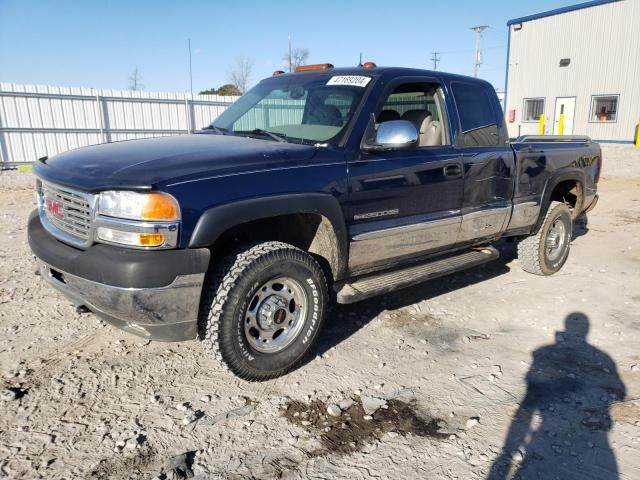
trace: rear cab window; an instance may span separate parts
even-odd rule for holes
[[[494,103],[483,86],[462,82],[453,82],[451,86],[460,121],[462,144],[466,146],[494,146],[499,145],[500,138],[498,124],[498,119],[494,107]]]

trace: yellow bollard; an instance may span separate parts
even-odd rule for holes
[[[564,114],[562,113],[561,112],[559,116],[558,127],[558,135],[563,135],[564,129]]]
[[[640,121],[636,126],[636,131],[635,146],[639,148],[640,148]]]
[[[544,114],[541,114],[539,118],[539,135],[544,135],[545,131],[545,121]]]

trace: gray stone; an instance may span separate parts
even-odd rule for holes
[[[386,400],[379,398],[365,395],[361,395],[360,397],[365,414],[366,415],[370,415],[387,404]]]
[[[249,403],[244,406],[222,413],[212,417],[205,417],[203,420],[199,422],[199,425],[211,426],[221,422],[225,421],[229,418],[243,416],[247,415],[252,412],[257,405],[253,403]]]
[[[334,417],[338,417],[342,414],[341,409],[338,405],[334,404],[328,404],[326,408],[328,414]]]
[[[466,422],[466,429],[470,429],[477,425],[479,423],[479,419],[476,417],[471,417],[473,418],[469,418]]]
[[[346,398],[348,399],[344,399],[338,403],[341,410],[347,410],[354,405],[355,402],[350,398]]]
[[[13,389],[4,388],[0,394],[0,397],[5,401],[12,401],[17,399],[19,395],[17,390]]]
[[[185,416],[182,421],[183,426],[184,425],[188,425],[198,420],[204,415],[203,412],[199,411],[192,411]]]

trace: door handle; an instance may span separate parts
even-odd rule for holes
[[[444,173],[446,177],[459,178],[462,174],[462,170],[460,166],[458,165],[448,165],[444,167]]]

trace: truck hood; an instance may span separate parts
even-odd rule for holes
[[[176,182],[209,176],[219,176],[273,168],[310,159],[314,156],[317,149],[313,146],[284,143],[238,136],[209,134],[194,134],[118,142],[87,147],[65,152],[54,157],[37,162],[34,168],[36,175],[67,186],[90,192],[111,189],[149,189]]]

